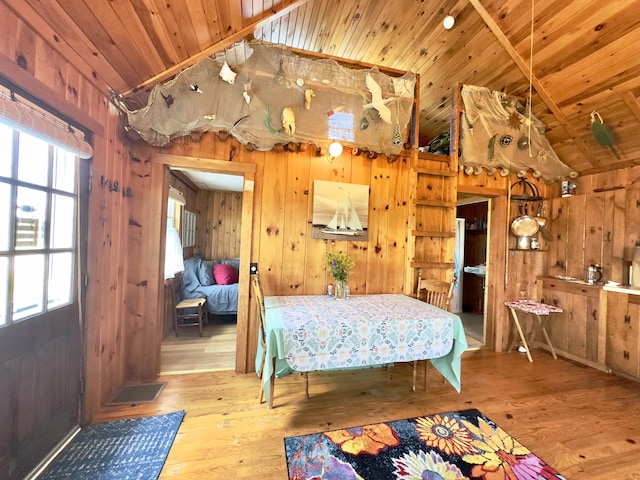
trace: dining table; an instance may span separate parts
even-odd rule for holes
[[[461,386],[461,355],[468,348],[463,326],[459,316],[404,294],[366,294],[340,299],[327,295],[264,296],[265,320],[266,356],[261,377],[268,407],[273,408],[275,379],[292,373],[361,368],[424,360],[428,360],[459,393]],[[260,375],[260,361],[262,357],[262,347],[259,343],[256,361],[256,371]]]

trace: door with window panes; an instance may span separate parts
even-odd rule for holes
[[[82,366],[82,344],[78,287],[79,255],[79,229],[81,214],[78,188],[81,168],[88,169],[87,162],[81,161],[74,155],[37,138],[0,124],[0,430],[0,478],[23,478],[78,424]]]

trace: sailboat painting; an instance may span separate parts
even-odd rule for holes
[[[314,180],[313,212],[313,238],[326,239],[362,241],[367,240],[367,230],[369,189],[369,185],[352,184],[319,180]]]

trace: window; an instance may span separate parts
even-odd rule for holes
[[[77,212],[77,178],[78,156],[31,135],[0,124],[0,204],[4,206],[0,210],[0,327],[73,303],[76,289],[74,284]]]
[[[185,210],[183,217],[183,229],[182,233],[183,239],[183,247],[191,247],[195,246],[196,220],[196,213]]]

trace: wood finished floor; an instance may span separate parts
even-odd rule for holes
[[[171,374],[235,370],[235,360],[237,325],[234,321],[224,321],[217,319],[211,319],[208,325],[203,326],[203,334],[200,338],[197,327],[181,327],[177,338],[174,333],[169,334],[162,343],[161,350],[161,374]]]
[[[311,399],[305,399],[303,377],[292,375],[276,381],[275,408],[271,411],[258,404],[259,382],[255,374],[236,374],[230,371],[161,376],[167,384],[156,403],[104,408],[94,421],[159,414],[184,409],[186,414],[161,475],[160,479],[287,479],[283,437],[471,408],[476,408],[569,479],[612,480],[640,479],[640,384],[562,359],[554,361],[547,352],[535,348],[531,364],[518,352],[496,354],[486,350],[469,351],[464,354],[462,365],[462,390],[459,394],[430,367],[429,389],[411,392],[411,366],[404,364],[393,368],[309,374]]]

